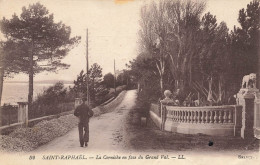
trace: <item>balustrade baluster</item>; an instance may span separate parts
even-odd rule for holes
[[[180,116],[179,117],[181,123],[182,121],[182,114],[180,110]]]
[[[192,124],[193,122],[193,120],[194,112],[191,112],[191,118],[190,116],[191,122]]]
[[[224,110],[224,115],[223,119],[224,119],[223,123],[227,123],[227,112],[228,111]]]
[[[180,111],[180,122],[182,122],[182,111]]]
[[[201,123],[201,114],[199,110],[198,113],[198,118],[197,122],[200,123]]]
[[[184,122],[186,122],[187,114],[186,116],[186,111],[183,111],[184,115]]]
[[[188,119],[185,121],[189,123],[189,111],[187,111],[187,115],[186,118]]]
[[[194,123],[198,122],[197,121],[197,112],[195,110],[194,115]]]
[[[205,123],[205,111],[202,111],[201,123]]]
[[[231,123],[232,122],[232,118],[233,114],[232,116],[232,110],[229,110],[228,113],[229,113],[228,118],[228,123]]]
[[[188,110],[187,122],[190,123],[190,112]]]
[[[213,111],[210,111],[210,123],[213,123]]]
[[[185,119],[186,117],[185,121],[186,123],[190,122],[188,120],[188,116],[189,112],[187,111],[185,111],[185,117],[186,115]]]
[[[222,123],[223,118],[222,111],[219,111],[219,119],[218,123]]]
[[[206,111],[205,123],[210,123],[208,122],[209,118],[209,111]]]
[[[217,123],[217,111],[214,111],[214,123]]]
[[[185,111],[182,111],[182,122],[185,122]]]
[[[184,121],[184,111],[182,111],[182,114],[181,119],[183,123]]]

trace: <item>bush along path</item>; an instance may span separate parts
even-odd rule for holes
[[[14,131],[7,135],[0,135],[0,151],[9,152],[26,152],[31,151],[53,140],[58,137],[63,136],[74,128],[77,130],[76,125],[77,127],[78,119],[72,114],[62,116],[58,118],[49,120],[44,120],[36,124],[32,127],[24,128],[18,128],[14,130]],[[104,113],[109,112],[117,107],[122,101],[127,91],[123,91],[110,103],[104,106],[100,106],[93,109],[95,118],[96,117]],[[76,132],[76,136],[78,135]]]

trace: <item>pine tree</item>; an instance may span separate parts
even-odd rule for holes
[[[79,42],[80,37],[70,37],[71,31],[70,27],[66,26],[62,22],[56,23],[54,22],[54,18],[44,6],[39,3],[31,5],[27,8],[23,6],[21,15],[18,17],[15,13],[10,20],[3,18],[0,23],[2,33],[5,35],[8,42],[12,42],[13,46],[12,46],[16,53],[18,63],[17,64],[19,69],[18,72],[22,72],[29,75],[29,92],[28,96],[29,110],[31,107],[33,96],[33,78],[35,74],[45,71],[49,71],[56,72],[60,69],[67,69],[69,65],[61,62],[61,59],[63,59],[73,47],[73,46]]]

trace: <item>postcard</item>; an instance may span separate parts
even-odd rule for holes
[[[260,40],[260,0],[94,0],[0,0],[0,144],[0,163],[8,165],[23,164],[164,164],[258,164],[260,157],[259,151],[260,133]]]

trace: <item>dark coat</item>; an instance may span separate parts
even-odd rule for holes
[[[80,105],[75,109],[74,114],[76,116],[79,118],[79,123],[87,123],[89,122],[89,118],[94,114],[90,114],[94,112],[86,105],[86,104],[82,104]]]

